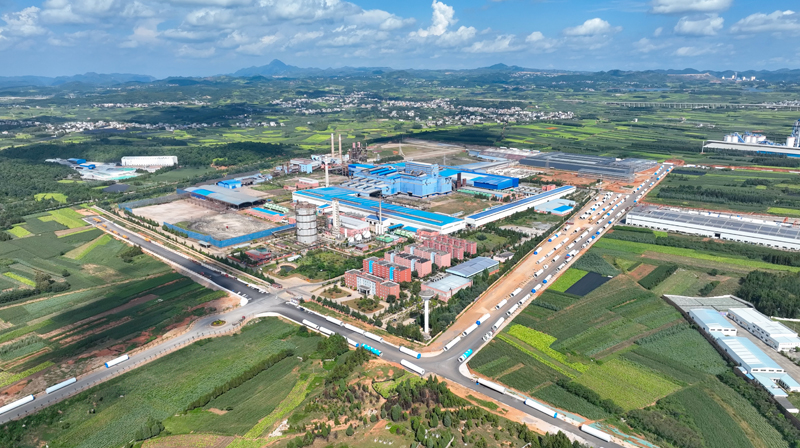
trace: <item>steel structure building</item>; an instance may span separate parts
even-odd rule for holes
[[[381,204],[376,200],[359,197],[359,192],[338,187],[326,187],[292,192],[293,201],[302,201],[311,203],[317,206],[329,206],[333,200],[338,200],[341,211],[351,215],[364,217],[381,214],[385,225],[390,226],[396,224],[419,229],[429,229],[445,234],[451,233],[464,229],[466,225],[464,220],[444,215],[386,203]]]
[[[720,239],[794,250],[800,250],[800,227],[767,218],[760,219],[716,212],[703,212],[670,208],[661,208],[653,206],[637,206],[628,213],[625,219],[627,225],[637,226],[669,231],[691,234]]]
[[[733,321],[737,323],[771,347],[779,351],[789,350],[800,346],[800,339],[796,332],[781,324],[770,319],[756,310],[751,308],[732,308],[728,310],[728,315]]]
[[[548,152],[539,154],[520,160],[520,164],[539,168],[572,171],[580,175],[601,177],[606,178],[633,179],[635,174],[655,167],[657,162],[644,159],[618,159],[611,157],[606,157],[556,152]]]
[[[121,158],[121,166],[138,166],[142,167],[153,166],[174,166],[178,164],[177,156],[126,156]]]
[[[549,201],[563,197],[576,192],[576,187],[572,186],[562,186],[550,191],[542,193],[522,199],[506,204],[490,208],[486,210],[470,215],[465,218],[466,223],[472,227],[478,227],[490,223],[543,204]]]
[[[762,351],[751,341],[744,337],[724,337],[716,340],[720,347],[734,359],[741,366],[751,373],[785,373],[784,369]]]
[[[422,291],[429,291],[438,296],[440,300],[447,302],[452,296],[462,289],[472,286],[472,280],[470,279],[450,274],[439,280],[422,284]]]
[[[447,273],[466,278],[471,278],[484,272],[485,271],[491,274],[499,270],[499,262],[487,257],[476,257],[472,259],[460,264],[447,269],[446,270]]]
[[[264,199],[257,198],[236,190],[233,190],[215,185],[206,185],[198,187],[189,187],[182,190],[177,190],[177,194],[185,193],[189,193],[192,198],[206,201],[210,201],[238,209],[261,204],[265,202]]]
[[[707,309],[691,309],[688,314],[706,333],[716,338],[721,337],[736,336],[737,332],[736,328],[719,312]]]
[[[317,232],[316,207],[315,205],[303,202],[298,202],[295,207],[296,215],[296,221],[297,241],[302,244],[308,245],[312,245],[316,243],[318,237]]]

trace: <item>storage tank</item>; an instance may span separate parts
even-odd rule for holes
[[[304,202],[298,202],[295,208],[296,214],[296,232],[298,244],[312,245],[316,243],[318,237],[317,233],[316,206],[312,204]]]

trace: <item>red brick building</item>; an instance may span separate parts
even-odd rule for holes
[[[412,270],[408,267],[382,260],[376,257],[370,257],[363,260],[363,271],[381,278],[395,282],[412,282]]]
[[[357,270],[350,270],[345,273],[345,283],[348,287],[366,295],[375,296],[385,300],[389,295],[393,295],[399,298],[400,291],[400,287],[398,283],[391,281],[385,280],[374,275]]]
[[[404,248],[404,253],[415,255],[426,259],[431,260],[432,264],[435,264],[440,267],[450,267],[452,258],[450,251],[442,251],[432,248],[431,248],[416,244],[414,245],[409,245]]]
[[[420,278],[427,276],[432,272],[432,263],[430,259],[411,254],[393,251],[385,253],[385,260],[411,269],[418,274]]]

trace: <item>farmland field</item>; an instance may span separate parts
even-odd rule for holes
[[[87,447],[120,445],[131,439],[139,428],[146,423],[148,417],[161,421],[182,411],[190,402],[264,359],[284,349],[293,349],[299,354],[313,351],[319,337],[300,338],[291,336],[295,327],[272,318],[247,326],[239,335],[223,337],[191,345],[117,378],[97,386],[53,407],[52,412],[63,412],[57,424],[38,426],[27,432],[22,446],[35,445],[35,440],[44,436],[56,447]],[[278,389],[266,391],[293,368],[293,362],[274,366],[244,385],[251,392],[261,391],[261,396],[277,403],[280,399],[269,395],[280,393]],[[252,422],[245,431],[260,418],[268,415],[268,404],[264,407],[243,408],[238,418],[247,418],[243,422]],[[86,413],[87,405],[96,409],[95,413]],[[254,396],[254,402],[264,401]]]
[[[559,277],[557,281],[553,283],[554,284],[547,289],[559,292],[564,292],[571,287],[585,276],[588,272],[575,268],[570,268]]]
[[[642,433],[640,428],[630,428],[618,418],[628,418],[630,412],[645,409],[645,413],[659,412],[662,406],[674,415],[689,412],[694,420],[678,423],[681,431],[694,431],[694,425],[708,425],[697,437],[702,448],[723,446],[710,438],[718,437],[729,446],[785,447],[788,443],[764,417],[753,417],[754,408],[747,400],[719,381],[716,376],[731,370],[726,362],[698,331],[685,322],[678,311],[661,299],[660,294],[696,294],[701,287],[713,281],[732,293],[749,269],[764,267],[773,271],[780,271],[790,267],[736,257],[707,250],[682,249],[652,244],[604,238],[575,263],[576,267],[594,276],[599,271],[615,277],[582,297],[548,289],[528,305],[488,346],[477,353],[468,363],[476,372],[538,399],[558,409]],[[644,431],[643,436],[660,446],[669,446],[661,436]],[[651,274],[651,291],[638,283]],[[702,394],[697,402],[687,406],[686,401],[694,394]],[[713,419],[700,417],[707,412],[721,413]],[[736,429],[724,435],[727,425],[734,425]],[[657,237],[688,238],[671,234]]]

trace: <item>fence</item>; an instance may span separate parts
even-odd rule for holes
[[[283,226],[264,230],[245,235],[222,240],[218,240],[208,235],[202,234],[181,228],[165,222],[163,224],[168,228],[185,234],[192,239],[208,243],[218,248],[224,248],[232,245],[243,244],[257,239],[269,237],[277,233],[287,231],[295,228],[296,224],[291,224]]]
[[[118,206],[119,209],[123,209],[132,212],[132,209],[145,206],[152,205],[163,204],[187,197],[188,197],[189,193],[182,190],[178,190],[178,193],[171,194],[154,198],[138,200],[120,204]]]

